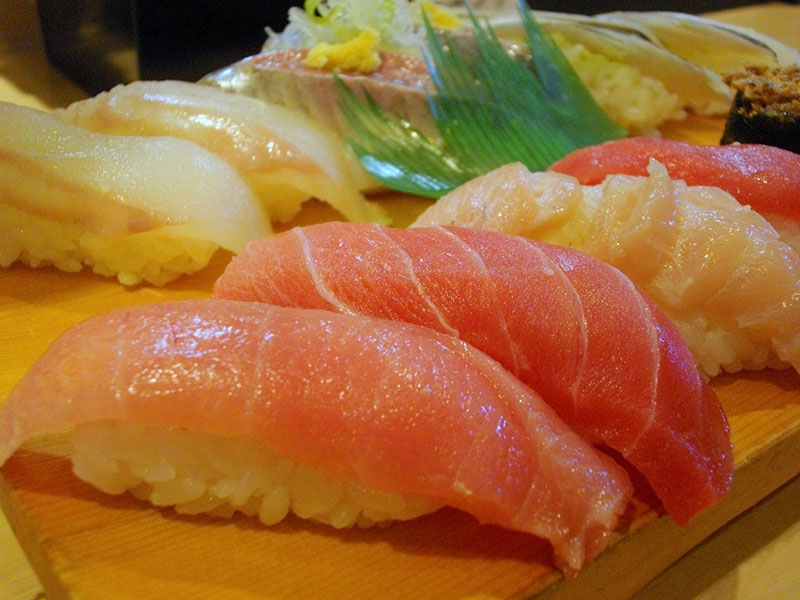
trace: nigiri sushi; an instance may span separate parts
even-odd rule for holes
[[[740,70],[728,73],[725,77],[725,81],[735,92],[735,97],[728,115],[720,144],[744,143],[765,144],[800,154],[800,62],[785,67],[747,66]]]
[[[270,223],[246,182],[230,165],[208,150],[185,140],[102,135],[74,126],[44,111],[0,102],[0,267],[19,261],[33,266],[50,265],[73,273],[88,264],[98,274],[117,277],[120,282],[131,285],[144,281],[158,285],[203,268],[219,247],[237,253],[249,240],[271,233]]]
[[[580,149],[564,157],[551,166],[549,170],[573,176],[583,185],[601,184],[607,176],[617,174],[647,176],[650,159],[654,159],[664,166],[672,179],[685,181],[689,185],[715,186],[728,192],[742,204],[749,206],[767,218],[775,214],[800,223],[800,155],[777,147],[760,144],[698,145],[669,139],[646,137],[630,137]]]
[[[215,284],[214,296],[407,321],[456,335],[492,357],[537,392],[585,439],[615,448],[645,476],[669,513],[681,524],[722,497],[731,485],[732,457],[727,422],[715,396],[701,378],[685,344],[666,317],[617,270],[579,252],[494,232],[459,228],[394,229],[371,224],[324,223],[295,229],[253,242],[231,262]]]
[[[598,103],[619,125],[631,131],[652,132],[667,120],[684,118],[689,111],[721,115],[728,111],[733,95],[719,75],[745,64],[790,64],[798,61],[799,52],[766,36],[707,19],[676,13],[660,12],[640,14],[632,11],[589,16],[541,11],[532,12],[538,23],[552,36]],[[394,3],[392,11],[373,10],[360,4],[339,0],[335,5],[323,3],[290,9],[288,26],[281,32],[270,31],[262,52],[205,77],[202,81],[247,95],[263,96],[319,115],[329,111],[333,79],[304,66],[305,52],[319,44],[350,40],[358,31],[368,28],[380,33],[379,48],[390,56],[409,55],[411,66],[406,72],[390,69],[373,77],[347,77],[356,88],[378,88],[380,105],[388,109],[390,100],[411,123],[424,130],[430,123],[423,89],[411,79],[426,45],[421,19],[414,19],[408,7],[417,8],[420,3]],[[524,57],[529,54],[525,30],[517,10],[521,5],[518,1],[472,2],[467,10],[464,2],[451,2],[448,11],[464,18],[450,20],[455,29],[447,28],[447,37],[462,38],[471,35],[469,10],[477,13],[481,22],[487,21],[510,52]]]
[[[110,493],[130,490],[160,505],[177,504],[184,512],[234,510],[257,515],[272,524],[290,512],[340,527],[415,516],[446,504],[461,509],[484,521],[549,539],[561,568],[573,574],[608,544],[633,491],[625,470],[584,442],[535,394],[490,358],[454,337],[410,324],[333,313],[226,300],[198,300],[153,304],[117,310],[75,326],[56,340],[0,406],[0,465],[29,437],[77,427],[76,473]]]
[[[315,123],[298,111],[240,95],[229,94],[209,86],[180,81],[137,81],[77,102],[54,112],[62,119],[98,133],[147,136],[173,136],[194,142],[218,154],[231,164],[247,180],[273,220],[288,221],[298,213],[302,203],[312,197],[328,203],[348,220],[386,222],[386,217],[379,205],[369,201],[360,193],[340,141],[333,136],[324,123]]]
[[[552,173],[531,173],[521,164],[510,164],[462,185],[422,213],[413,226],[454,225],[477,227],[527,236],[544,241],[574,247],[618,268],[646,292],[675,323],[702,369],[711,377],[719,372],[792,366],[800,371],[800,255],[763,217],[717,187],[693,186],[671,179],[663,166],[652,160],[646,177],[616,175],[595,186],[580,186],[574,177]]]
[[[336,104],[340,96],[331,72],[306,65],[309,48],[271,50],[256,54],[203,77],[199,83],[233,94],[256,98],[272,104],[293,108],[314,119],[326,123],[342,139],[353,132]],[[421,56],[382,51],[380,55],[380,65],[369,74],[345,72],[337,74],[340,79],[354,90],[365,90],[386,110],[410,122],[430,136],[436,132],[426,95],[433,90],[426,65]]]
[[[668,11],[619,11],[589,15],[573,14],[534,10],[533,14],[544,30],[553,36],[604,108],[611,113],[621,112],[634,122],[625,127],[642,132],[647,130],[642,119],[649,119],[650,131],[661,125],[665,118],[680,118],[686,115],[658,111],[652,116],[663,117],[659,121],[650,116],[654,111],[647,106],[647,99],[660,108],[677,101],[677,108],[704,115],[725,115],[734,96],[721,76],[745,65],[788,65],[800,61],[798,50],[751,29],[736,26],[700,16]],[[519,17],[510,10],[489,17],[489,22],[502,40],[519,41],[523,30]]]

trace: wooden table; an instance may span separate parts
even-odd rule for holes
[[[795,477],[774,493],[709,537],[634,596],[638,600],[715,598],[725,600],[746,600],[758,598],[800,598],[800,569],[797,565],[800,554],[800,477]],[[44,59],[32,3],[25,0],[7,0],[0,8],[0,98],[41,108],[62,106],[83,96],[79,89],[49,67]],[[4,600],[30,600],[42,592],[42,587],[5,520],[0,520],[0,598]],[[793,45],[800,46],[800,8],[781,4],[769,4],[718,13],[715,17],[725,21],[751,26]],[[84,305],[80,292],[83,280],[91,281],[91,276],[68,279],[57,273],[42,272],[41,276],[53,278],[67,286],[63,291],[69,316],[47,315],[63,319],[64,326],[83,312],[92,310]],[[198,292],[193,285],[206,284],[222,264],[220,258],[206,275],[178,285],[170,294],[192,296]],[[11,356],[7,351],[2,370],[17,372],[32,360],[31,355]],[[128,295],[130,302],[147,301],[160,293],[156,290]],[[624,548],[616,552],[616,561],[638,560],[636,556],[625,555]],[[793,437],[786,452],[797,454],[800,444]],[[0,398],[6,396],[10,382],[2,378]],[[24,534],[25,523],[14,523],[18,533]],[[797,382],[790,376],[787,385],[797,391]],[[0,343],[3,335],[21,335],[17,331],[0,333]],[[34,344],[27,351],[34,354],[37,350]],[[79,497],[70,499],[76,503],[85,500]],[[24,290],[17,290],[17,297],[24,296]],[[58,485],[72,486],[69,480]],[[0,303],[0,313],[8,306]],[[599,598],[603,593],[599,591],[592,597]],[[114,571],[110,570],[104,575],[113,576]]]

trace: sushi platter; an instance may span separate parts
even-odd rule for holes
[[[353,597],[405,598],[523,597],[541,592],[556,598],[594,598],[597,590],[626,572],[625,584],[613,587],[604,598],[625,598],[721,526],[800,473],[796,450],[800,443],[800,377],[792,371],[767,371],[745,375],[723,375],[713,383],[730,419],[737,467],[733,491],[719,504],[701,515],[685,530],[660,514],[651,498],[641,497],[626,535],[578,578],[564,582],[550,564],[546,546],[528,537],[482,526],[456,511],[444,510],[422,519],[377,530],[337,532],[291,519],[268,530],[242,517],[229,520],[182,517],[144,505],[129,496],[107,497],[74,477],[63,454],[64,438],[46,438],[28,445],[3,467],[0,494],[4,509],[51,598],[103,598],[109,581],[116,581],[115,598],[147,596],[157,589],[171,597],[288,598],[329,597],[333,591]],[[230,257],[220,253],[206,270],[162,288],[143,287],[131,290],[87,273],[73,274],[15,266],[2,272],[3,305],[0,324],[9,343],[2,346],[3,373],[0,392],[4,395],[60,332],[85,318],[116,307],[171,299],[205,297]],[[422,208],[426,201],[394,196],[382,200],[402,220]],[[325,219],[328,208],[313,204],[302,213],[297,223]],[[703,137],[720,125],[712,120],[697,120],[690,135]]]
[[[405,598],[446,600],[563,599],[623,600],[630,598],[676,561],[787,483],[794,486],[800,475],[800,376],[795,370],[766,370],[716,376],[711,382],[730,423],[736,470],[732,489],[718,504],[696,516],[686,528],[667,517],[647,486],[638,484],[634,501],[613,544],[577,577],[565,579],[553,565],[552,553],[546,541],[480,523],[468,515],[449,508],[409,521],[376,528],[339,530],[291,517],[269,528],[241,514],[229,519],[182,515],[141,502],[129,494],[106,495],[71,474],[66,435],[47,436],[28,442],[0,468],[0,506],[37,576],[48,600],[80,600],[159,598],[226,599]],[[206,268],[162,287],[120,285],[117,281],[87,272],[68,273],[49,268],[33,269],[17,263],[0,271],[0,403],[59,334],[83,320],[116,308],[174,300],[211,297],[211,289],[233,255],[219,250]],[[723,129],[723,118],[691,116],[687,120],[670,123],[661,130],[665,137],[696,143],[716,143]],[[400,227],[410,224],[431,202],[425,199],[389,192],[373,197]],[[311,200],[286,228],[338,218],[336,213],[326,205]],[[769,27],[758,14],[753,18],[769,33]],[[5,559],[0,539],[0,562]]]

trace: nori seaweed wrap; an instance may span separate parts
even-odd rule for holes
[[[782,68],[772,68],[760,66],[747,67],[745,71],[725,76],[725,81],[736,93],[729,113],[721,143],[726,144],[736,142],[765,144],[800,153],[800,65],[792,65]]]

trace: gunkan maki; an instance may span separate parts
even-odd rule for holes
[[[767,144],[800,153],[800,65],[795,64],[780,68],[774,68],[763,66],[747,66],[744,71],[726,75],[724,80],[736,93],[729,113],[721,143],[726,144],[735,142]]]

